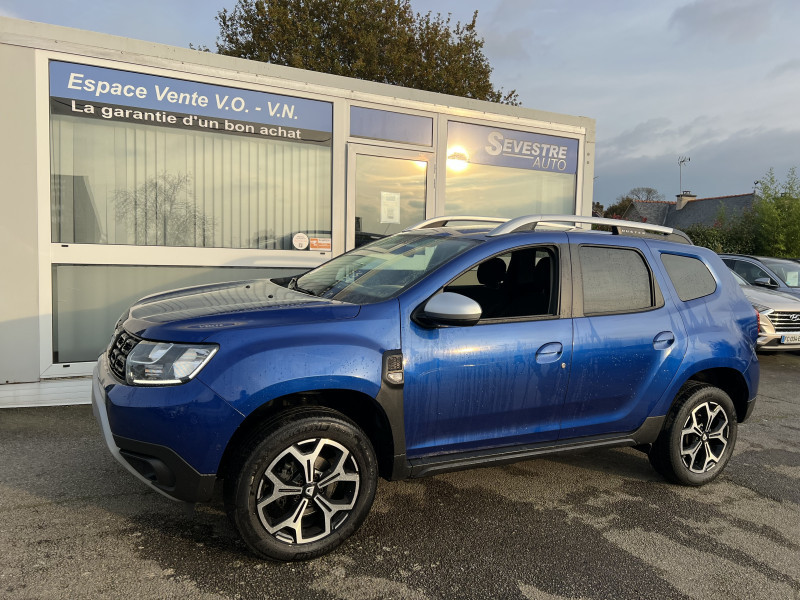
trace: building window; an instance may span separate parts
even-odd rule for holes
[[[237,267],[197,267],[57,264],[52,266],[53,298],[53,363],[67,363],[95,361],[108,344],[111,333],[117,320],[137,298],[165,290],[212,283],[253,279],[286,274],[278,269]]]
[[[528,214],[574,214],[576,207],[576,184],[578,140],[457,122],[449,122],[448,127],[445,212],[452,215],[473,214],[511,218]]]
[[[331,237],[331,148],[268,140],[253,140],[217,133],[182,132],[141,125],[102,123],[54,115],[51,125],[52,141],[52,209],[53,243],[110,244],[228,248],[292,249],[292,237],[297,231]]]
[[[70,63],[52,62],[51,67],[51,178],[52,242],[57,243],[105,244],[292,250],[293,235],[299,232],[330,239],[332,204],[331,169],[331,105],[327,103]]]
[[[428,117],[353,106],[350,110],[350,130],[351,136],[384,141],[389,141],[426,146],[433,146],[433,119]]]
[[[182,265],[196,257],[194,266],[105,264],[105,245],[160,246],[166,263],[173,247],[269,250],[330,250],[332,211],[332,103],[61,61],[50,61],[50,91],[51,241],[56,244],[87,244],[92,250],[83,264],[52,264],[53,363],[93,361],[104,348],[117,317],[136,299],[151,293],[183,286],[288,274],[284,271],[237,265],[227,252],[182,252]]]

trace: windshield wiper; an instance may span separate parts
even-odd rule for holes
[[[292,277],[287,286],[290,289],[313,296],[317,295],[312,291],[301,287],[297,284],[298,277]]]

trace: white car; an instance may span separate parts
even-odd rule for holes
[[[792,295],[748,284],[737,272],[730,271],[741,287],[744,294],[753,305],[759,313],[759,329],[757,347],[758,351],[800,350],[800,299]]]

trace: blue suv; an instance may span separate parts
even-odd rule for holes
[[[221,479],[226,510],[246,543],[258,556],[279,560],[303,560],[331,551],[359,528],[371,507],[379,477],[395,481],[479,466],[497,465],[567,450],[631,446],[646,450],[655,469],[670,481],[697,487],[716,478],[731,458],[739,425],[752,413],[759,380],[756,313],[720,259],[710,250],[693,246],[683,233],[659,226],[587,217],[538,215],[507,220],[472,217],[437,218],[346,253],[298,277],[201,286],[157,294],[140,300],[118,321],[111,345],[99,359],[93,381],[93,405],[110,451],[130,472],[165,496],[188,502],[208,501]],[[606,232],[577,228],[579,222],[605,226]]]

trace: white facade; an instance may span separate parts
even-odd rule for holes
[[[0,384],[88,375],[124,307],[145,293],[192,284],[300,272],[369,240],[433,216],[462,213],[509,217],[535,213],[591,214],[595,132],[593,119],[543,112],[304,71],[174,47],[0,17],[0,69],[4,83],[0,101],[0,175],[4,184],[0,207]]]

